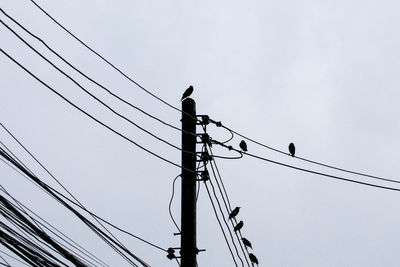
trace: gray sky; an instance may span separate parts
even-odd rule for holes
[[[179,107],[181,94],[192,83],[198,114],[207,114],[239,132],[279,149],[286,150],[290,142],[296,143],[297,155],[341,167],[400,180],[398,159],[400,127],[399,116],[400,60],[399,3],[395,1],[95,1],[38,1],[39,4],[74,33],[158,96]],[[242,232],[251,241],[261,266],[398,266],[400,243],[398,236],[400,193],[340,181],[304,173],[245,157],[240,160],[217,160],[232,206],[242,206],[239,216],[245,223]],[[0,67],[1,121],[91,210],[125,229],[165,248],[179,245],[179,238],[172,235],[176,231],[167,213],[173,179],[181,171],[137,148],[83,116],[29,76],[1,54]],[[1,7],[82,70],[127,100],[166,121],[180,127],[180,114],[147,95],[111,69],[55,25],[28,0],[2,0]],[[53,87],[86,110],[147,148],[179,164],[181,153],[150,137],[104,109],[20,42],[5,28],[1,26],[1,47]],[[22,177],[0,162],[1,184],[23,202],[113,266],[124,266],[121,260],[69,214]],[[198,256],[199,266],[234,266],[224,241],[205,190],[201,187],[198,205],[198,247],[207,250]],[[114,100],[61,63],[36,41],[23,34],[28,40],[100,98],[145,128],[180,146],[180,133],[154,121]],[[176,262],[167,260],[164,253],[126,236],[117,234],[133,252],[153,266],[177,266]],[[320,168],[248,143],[249,152],[293,165],[372,183],[377,181]],[[48,183],[58,186],[1,130],[0,139]],[[180,218],[180,182],[172,210],[176,219]],[[230,134],[218,128],[209,127],[214,139],[224,140]],[[215,154],[229,156],[228,151],[215,147]],[[236,137],[231,144],[237,146],[241,139]],[[2,15],[1,19],[18,29]],[[380,185],[396,187],[392,182]]]

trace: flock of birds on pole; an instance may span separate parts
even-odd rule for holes
[[[182,96],[181,101],[182,101],[190,96],[193,92],[193,87],[191,84],[185,91]],[[241,207],[236,207],[236,208],[232,210],[228,217],[228,220],[231,220],[235,218],[238,214]],[[246,249],[247,252],[249,248],[253,249],[252,246],[251,242],[247,239],[243,237],[242,236],[241,240]],[[240,232],[240,231],[244,225],[243,221],[241,219],[234,227],[234,232]],[[289,150],[289,154],[293,157],[295,156],[295,151],[296,149],[294,143],[290,143],[288,147]],[[253,264],[259,264],[257,257],[252,253],[249,253],[249,258],[253,266],[255,265]],[[245,152],[249,151],[248,150],[247,144],[243,139],[239,144],[240,149],[244,152]]]

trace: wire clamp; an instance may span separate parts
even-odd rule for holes
[[[170,247],[170,249],[169,247],[167,251],[168,255],[167,253],[167,258],[171,260],[177,258],[181,258],[176,256],[175,255],[175,249]]]
[[[212,156],[206,151],[202,151],[204,152],[201,152],[200,159],[199,161],[204,162],[205,165],[207,162],[212,160]]]
[[[205,171],[201,171],[200,177],[202,178],[200,179],[196,180],[198,181],[203,181],[205,182],[209,180],[210,178],[208,170],[203,170]]]
[[[211,138],[207,133],[203,133],[205,134],[199,134],[198,136],[200,137],[201,141],[197,142],[198,143],[206,144],[210,146],[212,145]]]
[[[210,122],[209,116],[207,115],[199,115],[196,117],[200,117],[201,119],[198,124],[201,125],[208,125]]]

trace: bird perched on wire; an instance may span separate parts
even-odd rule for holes
[[[234,228],[235,233],[236,231],[240,231],[240,230],[243,226],[244,225],[243,221],[240,221]]]
[[[236,208],[232,210],[232,211],[229,215],[229,220],[233,218],[239,213],[240,207],[236,207]]]
[[[295,155],[295,145],[292,143],[290,143],[288,147],[289,149],[289,151],[292,157],[296,156]]]
[[[186,98],[190,96],[193,92],[193,90],[194,90],[192,85],[190,85],[183,94],[181,100],[182,101]]]
[[[241,238],[242,241],[245,246],[246,247],[250,247],[252,250],[252,245],[250,241],[247,239],[243,237],[244,238]]]
[[[245,141],[243,140],[242,140],[239,145],[241,149],[245,152],[247,151],[247,145]]]
[[[249,256],[250,261],[252,262],[252,266],[254,266],[254,264],[257,264],[257,267],[259,263],[258,260],[254,254],[250,253]]]

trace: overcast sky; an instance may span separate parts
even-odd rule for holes
[[[189,85],[193,85],[198,114],[206,114],[239,132],[285,152],[289,143],[294,142],[299,156],[348,169],[399,180],[400,122],[400,31],[399,2],[394,0],[338,1],[141,1],[67,0],[52,1],[36,0],[40,5],[70,30],[156,95],[179,107],[182,93]],[[241,160],[216,159],[232,205],[242,207],[239,217],[245,224],[241,233],[253,243],[254,252],[262,266],[399,266],[400,193],[331,179],[286,168],[244,156]],[[156,158],[131,144],[84,116],[35,80],[4,56],[0,54],[0,121],[26,145],[87,208],[125,229],[165,248],[179,246],[180,240],[168,213],[173,180],[181,170]],[[80,69],[135,105],[180,128],[180,113],[149,96],[109,67],[56,25],[28,0],[1,0],[1,8],[43,39]],[[147,135],[102,107],[36,55],[2,25],[0,32],[1,47],[50,85],[84,109],[145,147],[180,165],[180,152]],[[112,266],[127,265],[70,214],[6,165],[0,162],[1,184],[19,199]],[[199,266],[234,266],[206,193],[202,185],[198,202],[198,248],[207,250],[198,255]],[[24,33],[1,13],[1,19],[100,98],[137,123],[180,147],[180,132],[165,126],[118,102],[60,62],[39,43]],[[325,169],[262,148],[248,141],[249,152],[288,164],[372,183],[400,188],[396,183],[387,183]],[[122,234],[117,234],[133,252],[153,266],[177,266],[176,262],[168,260],[163,252]],[[46,182],[59,188],[2,129],[0,139]],[[230,136],[224,129],[209,127],[211,137],[222,141]],[[173,206],[174,217],[180,221],[180,184],[179,180]],[[237,155],[216,147],[214,153],[223,156]],[[237,148],[241,138],[235,137],[230,143]]]

